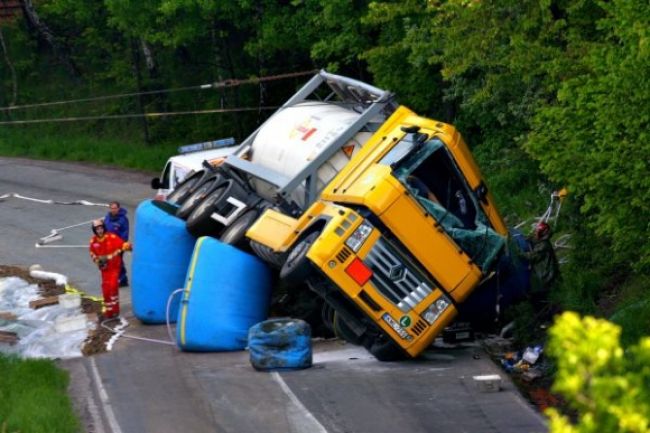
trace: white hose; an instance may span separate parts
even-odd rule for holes
[[[170,320],[170,308],[173,297],[178,293],[182,292],[186,289],[182,288],[179,288],[181,289],[177,289],[173,292],[172,292],[168,298],[166,309],[166,323],[168,335],[171,342],[176,345],[177,344],[176,340],[173,336],[171,331]]]
[[[51,199],[38,199],[30,197],[23,196],[16,193],[3,194],[5,195],[0,196],[0,200],[10,197],[46,204],[72,205],[80,205],[95,206],[108,207],[109,205],[105,203],[95,203],[84,200],[79,200],[67,202],[60,201],[56,201]]]
[[[163,340],[153,339],[144,337],[140,337],[126,334],[124,331],[128,325],[128,321],[121,317],[117,317],[104,320],[100,324],[101,327],[114,333],[115,334],[107,343],[107,351],[110,351],[114,342],[120,337],[149,342],[160,344],[169,345],[175,345],[175,343]],[[106,323],[116,320],[120,320],[121,324],[115,328],[111,328],[106,325]]]

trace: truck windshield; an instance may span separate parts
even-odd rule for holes
[[[394,155],[399,157],[390,162],[393,174],[417,200],[422,207],[437,220],[462,249],[484,270],[489,267],[505,242],[504,238],[494,231],[457,165],[441,139],[435,138],[416,148],[408,133],[405,138],[406,144],[394,146]],[[384,164],[390,161],[387,157],[391,154],[392,150],[379,162]]]

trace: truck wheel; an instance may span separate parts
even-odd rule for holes
[[[195,237],[210,235],[218,236],[223,229],[223,225],[210,217],[214,210],[218,202],[224,198],[227,191],[227,186],[220,186],[209,194],[202,202],[198,204],[192,212],[187,218],[186,226],[188,231]]]
[[[221,176],[213,176],[204,181],[201,185],[197,187],[191,195],[186,199],[178,210],[177,215],[179,218],[186,219],[192,212],[209,194],[215,190],[221,180]]]
[[[282,279],[290,286],[296,285],[304,282],[305,280],[313,270],[312,263],[307,259],[307,254],[311,246],[321,233],[316,231],[309,234],[297,243],[290,251],[286,261],[283,265],[280,271],[280,278]]]
[[[264,261],[276,269],[280,269],[286,261],[287,253],[277,253],[267,246],[255,241],[251,240],[250,242],[250,246],[253,252]]]
[[[363,336],[358,336],[352,329],[345,319],[335,311],[333,321],[333,330],[336,336],[342,339],[351,344],[356,345],[362,345],[363,340]]]
[[[166,201],[172,204],[180,206],[189,196],[199,184],[203,177],[205,173],[204,171],[199,171],[185,178],[168,196]]]
[[[241,249],[247,249],[248,247],[246,240],[245,234],[248,229],[256,220],[259,214],[257,210],[252,209],[239,216],[236,220],[225,229],[221,234],[220,241],[227,244],[235,246]]]
[[[384,362],[389,362],[403,360],[407,358],[406,354],[402,350],[401,348],[388,337],[383,334],[381,334],[373,338],[369,338],[364,341],[364,345],[369,352],[378,360]]]

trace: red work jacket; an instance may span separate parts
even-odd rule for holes
[[[106,256],[107,260],[107,266],[103,270],[119,270],[120,268],[122,258],[120,254],[122,252],[125,241],[124,241],[118,236],[112,233],[107,233],[101,238],[95,235],[90,239],[90,255],[95,263],[100,256]]]

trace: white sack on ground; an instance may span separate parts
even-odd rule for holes
[[[14,314],[18,320],[8,320],[0,319],[0,331],[15,332],[19,338],[18,344],[12,345],[0,343],[0,353],[14,354],[26,358],[69,358],[82,356],[81,349],[88,334],[88,329],[94,325],[84,318],[84,329],[74,330],[59,326],[60,330],[54,325],[68,318],[78,317],[82,314],[81,307],[65,308],[59,305],[48,306],[37,309],[29,309],[29,302],[40,297],[37,285],[30,284],[17,277],[0,278],[0,311]]]
[[[50,272],[48,272],[36,269],[30,269],[30,275],[31,277],[43,280],[51,280],[55,281],[56,285],[63,286],[67,285],[67,277],[61,274]]]

